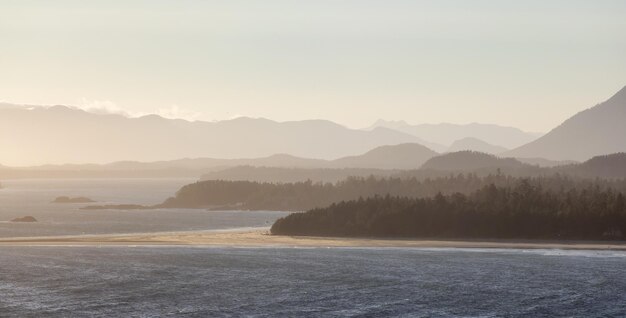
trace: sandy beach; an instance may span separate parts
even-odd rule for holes
[[[266,230],[237,230],[233,231],[210,231],[146,233],[138,234],[64,236],[18,238],[6,238],[0,239],[0,246],[87,246],[110,245],[187,245],[210,246],[255,247],[353,247],[428,248],[502,248],[525,249],[566,249],[595,250],[619,250],[626,251],[626,243],[618,242],[584,241],[552,241],[530,240],[435,240],[411,239],[346,238],[295,236],[282,236],[272,235]]]

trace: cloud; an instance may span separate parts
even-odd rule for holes
[[[183,119],[191,121],[197,120],[201,117],[202,113],[190,110],[184,109],[177,105],[173,105],[168,108],[160,108],[157,114],[164,118],[173,119]]]
[[[78,106],[81,109],[91,113],[98,114],[113,114],[122,115],[128,117],[136,117],[142,114],[137,114],[126,111],[115,103],[107,100],[103,101],[99,100],[89,100],[82,98]]]
[[[168,108],[161,108],[156,111],[151,113],[139,112],[133,112],[125,109],[114,102],[106,100],[88,100],[84,98],[78,103],[78,108],[91,113],[98,114],[114,114],[132,118],[140,117],[152,114],[155,114],[168,119],[182,119],[192,121],[198,120],[202,115],[202,113],[186,109],[183,108],[177,105],[173,105]]]
[[[231,120],[243,117],[248,117],[242,114],[236,113],[234,114],[228,114],[227,119],[227,120]]]

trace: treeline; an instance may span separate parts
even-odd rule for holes
[[[425,198],[412,198],[387,195],[341,202],[325,208],[314,209],[305,213],[294,213],[275,222],[271,229],[272,234],[293,235],[370,237],[453,238],[582,239],[621,239],[626,232],[626,201],[623,193],[595,184],[580,184],[575,187],[554,187],[546,183],[547,179],[520,179],[509,185],[488,184],[469,194],[456,193],[447,195],[439,194]]]
[[[210,172],[201,176],[201,180],[221,180],[244,181],[266,182],[273,183],[290,183],[310,180],[314,182],[328,182],[335,183],[350,176],[365,177],[372,175],[382,177],[388,177],[399,172],[398,170],[371,169],[349,168],[336,169],[322,168],[293,168],[271,167],[239,166],[217,171]]]
[[[588,177],[593,178],[597,177],[610,179],[613,178],[626,178],[626,153],[615,153],[609,155],[597,156],[587,161],[580,164],[575,164],[552,168],[552,171],[557,171],[561,173],[583,177]]]
[[[351,177],[336,183],[315,183],[311,181],[279,184],[242,181],[209,180],[187,185],[181,188],[175,195],[156,207],[206,208],[260,210],[304,211],[318,207],[324,207],[336,202],[354,200],[363,197],[383,196],[387,195],[414,198],[430,197],[439,193],[446,194],[460,193],[467,194],[492,184],[498,187],[509,187],[519,182],[520,178],[497,174],[480,177],[474,174],[460,174],[444,177],[419,179],[415,178],[403,178]],[[602,191],[610,188],[617,192],[626,193],[626,180],[594,180],[574,178],[558,174],[549,177],[544,176],[525,179],[531,186],[553,191],[565,191],[595,187]]]

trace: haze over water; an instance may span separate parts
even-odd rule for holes
[[[283,212],[241,211],[207,211],[203,209],[112,210],[80,210],[80,208],[92,204],[116,204],[133,203],[150,205],[160,203],[166,198],[172,195],[183,185],[194,182],[193,179],[50,179],[3,180],[4,189],[0,192],[0,222],[0,237],[54,236],[63,235],[138,233],[149,232],[229,229],[252,227],[269,227],[274,220],[287,214]],[[58,196],[86,197],[98,202],[88,204],[71,204],[51,203]],[[35,223],[15,223],[6,221],[25,215],[33,216],[39,221]]]
[[[86,316],[101,317],[136,315],[204,317],[208,316],[309,317],[370,316],[485,316],[536,317],[601,315],[618,316],[626,313],[626,298],[623,293],[626,283],[622,270],[626,260],[626,252],[599,251],[426,249],[245,247],[233,248],[207,247],[136,247],[126,246],[106,247],[2,246],[0,250],[0,263],[4,264],[0,276],[0,311],[3,317],[43,316],[50,317]],[[112,180],[10,180],[0,194],[0,218],[14,217],[16,208],[22,213],[36,215],[40,222],[35,224],[0,223],[1,236],[24,236],[224,229],[262,226],[287,213],[275,212],[211,212],[203,210],[93,211],[76,210],[81,204],[51,204],[50,200],[59,195],[86,196],[101,202],[119,203],[129,201],[145,204],[156,204],[190,179]]]
[[[626,1],[538,0],[393,0],[259,0],[199,1],[151,0],[118,1],[0,1],[0,317],[585,317],[626,317]]]

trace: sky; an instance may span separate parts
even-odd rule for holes
[[[70,104],[95,112],[123,113],[133,116],[156,113],[165,117],[195,120],[224,120],[240,116],[261,117],[279,120],[328,119],[353,128],[366,127],[379,118],[413,123],[492,123],[517,127],[529,131],[546,132],[577,112],[603,101],[626,85],[626,1],[485,1],[295,0],[161,1],[157,0],[135,1],[55,1],[1,0],[0,5],[0,102],[40,105]]]

